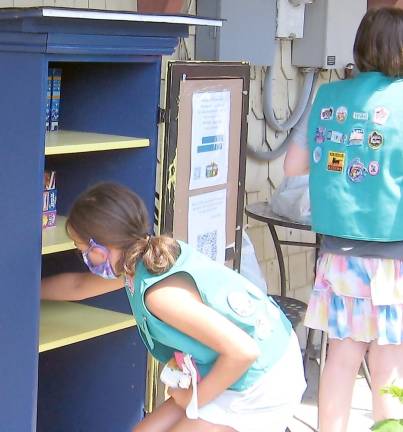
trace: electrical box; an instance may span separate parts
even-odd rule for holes
[[[216,29],[200,26],[196,27],[195,52],[195,60],[243,61],[247,61],[256,65],[272,65],[274,58],[277,8],[275,0],[197,0],[197,15],[201,17],[221,18],[225,20],[222,27]]]
[[[277,30],[276,34],[277,38],[286,39],[291,38],[289,39],[301,38],[303,37],[304,21],[304,17],[306,1],[302,1],[298,4],[294,4],[289,0],[277,0]],[[311,0],[309,3],[313,2]]]
[[[344,68],[348,63],[353,63],[353,48],[356,32],[360,22],[367,9],[367,0],[315,0],[312,4],[306,5],[305,12],[304,33],[302,39],[297,39],[293,41],[292,55],[292,65],[302,67],[316,67],[328,69]]]

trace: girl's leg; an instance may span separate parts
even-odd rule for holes
[[[393,398],[389,395],[381,395],[381,389],[393,383],[399,386],[403,387],[403,345],[378,345],[375,341],[371,343],[369,354],[369,365],[371,377],[373,404],[373,416],[375,421],[379,421],[388,418],[403,418],[403,408],[398,399]]]
[[[323,373],[320,379],[319,402],[319,426],[320,432],[344,432],[347,427],[352,397],[354,383],[362,360],[368,348],[368,344],[347,339],[341,340],[331,339],[329,342],[329,347],[324,369]]]
[[[227,426],[213,424],[203,420],[191,420],[185,417],[181,420],[168,431],[171,432],[229,432],[236,432],[234,429]]]
[[[169,399],[161,405],[150,414],[134,428],[132,432],[167,432],[177,423],[183,418],[185,417],[185,412],[179,407],[175,403],[173,399]]]

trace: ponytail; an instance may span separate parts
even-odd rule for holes
[[[115,269],[117,274],[125,273],[133,277],[137,261],[142,260],[147,270],[153,274],[160,274],[169,270],[173,265],[180,254],[180,247],[177,241],[167,236],[151,236],[146,234],[149,228],[149,219],[145,205],[138,195],[124,186],[114,183],[100,183],[82,193],[75,202],[69,214],[66,224],[66,229],[71,228],[80,239],[87,242],[91,239],[104,246],[117,248],[123,253]]]
[[[141,259],[145,267],[150,273],[158,275],[166,272],[171,269],[180,254],[180,247],[177,241],[167,236],[151,236],[149,235],[145,238],[140,238],[124,253],[123,260],[123,272],[131,276],[134,275],[136,264]]]

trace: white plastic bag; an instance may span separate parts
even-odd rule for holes
[[[305,175],[301,176],[295,176],[285,177],[273,194],[271,203],[273,212],[281,216],[286,217],[291,220],[308,225],[311,223],[311,217],[309,193],[309,175]]]
[[[262,274],[255,252],[253,245],[247,233],[243,229],[242,234],[241,263],[240,268],[240,274],[246,278],[262,291],[266,296],[267,292],[267,285],[265,279]]]

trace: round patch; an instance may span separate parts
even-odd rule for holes
[[[345,106],[341,106],[337,108],[336,113],[336,119],[339,123],[343,123],[347,118],[348,112],[347,108]]]
[[[368,173],[373,176],[377,175],[379,172],[379,163],[376,161],[371,161],[368,166]]]
[[[266,295],[262,293],[264,292],[257,287],[257,286],[252,283],[246,280],[245,287],[249,294],[255,298],[260,300],[265,299]]]
[[[347,174],[349,178],[352,182],[361,182],[366,174],[367,173],[367,169],[364,165],[360,160],[359,158],[356,158],[348,165]]]
[[[232,310],[238,315],[242,317],[246,317],[250,316],[255,313],[256,307],[255,302],[251,299],[249,295],[244,292],[234,291],[229,293],[227,297],[227,301]]]
[[[273,330],[270,324],[268,317],[264,315],[260,315],[257,319],[256,321],[255,328],[256,336],[261,340],[265,339],[271,334]]]
[[[368,146],[375,150],[379,149],[383,144],[384,139],[382,134],[379,133],[375,131],[374,131],[369,135],[368,140]]]
[[[322,148],[318,146],[314,149],[313,154],[313,160],[316,164],[317,163],[321,160],[322,154]]]

